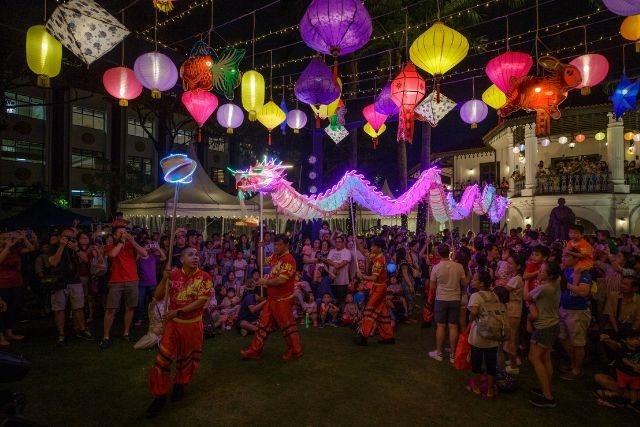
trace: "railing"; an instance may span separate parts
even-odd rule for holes
[[[524,179],[520,179],[522,180],[514,181],[514,196],[517,197],[521,195],[521,191],[524,189],[525,185],[525,181]]]
[[[630,191],[633,193],[640,193],[640,172],[634,172],[632,173],[625,173],[625,184],[629,185],[630,187]]]
[[[537,189],[536,194],[542,195],[545,194],[560,194],[583,193],[603,193],[610,192],[609,177],[609,173],[585,173],[583,174],[547,175],[537,176]]]

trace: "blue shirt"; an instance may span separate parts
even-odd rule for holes
[[[589,301],[588,297],[579,296],[572,292],[566,287],[561,294],[561,302],[560,304],[561,308],[568,310],[585,310],[589,308]],[[592,278],[590,272],[584,270],[581,274],[579,283],[585,283],[591,286],[592,282]],[[564,270],[564,276],[568,284],[572,284],[573,280],[574,268],[568,268]]]

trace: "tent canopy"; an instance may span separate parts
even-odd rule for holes
[[[0,221],[0,229],[35,228],[54,226],[71,226],[74,220],[78,220],[84,225],[93,223],[91,217],[75,213],[69,210],[60,207],[46,199],[43,198],[38,200],[31,206],[22,212],[4,219]]]

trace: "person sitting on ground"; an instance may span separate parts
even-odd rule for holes
[[[227,330],[231,330],[232,325],[236,323],[237,318],[240,308],[240,299],[236,295],[235,288],[228,288],[225,298],[222,301],[220,308],[222,326]]]
[[[640,413],[640,403],[639,399],[640,383],[640,336],[636,336],[622,340],[617,340],[604,334],[599,338],[617,354],[614,362],[615,372],[615,378],[609,375],[600,373],[596,374],[594,378],[596,382],[601,388],[594,393],[599,403],[606,406],[620,406],[625,405],[635,411]]]
[[[301,322],[301,324],[305,323],[308,316],[314,327],[318,327],[318,305],[312,293],[307,293],[304,297],[302,304],[301,303],[302,310],[305,316]]]
[[[325,293],[322,297],[322,300],[320,304],[319,313],[320,327],[323,328],[327,324],[334,326],[338,326],[335,324],[339,312],[339,308],[335,305],[329,293]]]
[[[258,329],[258,321],[260,312],[266,303],[266,289],[257,285],[251,290],[246,291],[241,303],[239,312],[237,325],[240,330],[242,336],[246,336],[248,332],[255,333]]]
[[[404,297],[404,293],[402,287],[398,281],[398,277],[395,275],[390,276],[387,291],[391,293],[393,297],[392,300],[394,304],[394,309],[396,310],[396,314],[400,314],[400,317],[406,318],[408,311],[408,307],[406,298]]]
[[[356,325],[360,319],[360,313],[357,306],[354,302],[353,294],[348,294],[345,300],[345,304],[341,316],[340,322],[342,326],[352,326]]]
[[[624,269],[619,292],[612,292],[607,296],[603,312],[604,322],[603,329],[608,335],[619,338],[626,338],[640,333],[640,295],[637,294],[638,288],[638,283],[635,278],[635,272],[630,269]]]

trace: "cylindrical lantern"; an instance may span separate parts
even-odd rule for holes
[[[270,101],[264,105],[257,114],[257,120],[264,126],[268,129],[269,135],[268,140],[268,144],[271,145],[271,131],[276,127],[280,125],[286,118],[285,113],[281,110],[279,106],[272,101]]]
[[[625,16],[635,15],[640,14],[640,2],[637,0],[603,0],[606,7],[612,12],[618,15]]]
[[[309,105],[321,105],[330,103],[340,96],[341,90],[334,78],[331,69],[319,58],[313,58],[297,80],[294,87],[294,92],[298,100]]]
[[[607,59],[603,55],[597,54],[585,54],[574,59],[569,63],[576,67],[581,72],[582,82],[576,87],[581,89],[582,96],[590,94],[590,88],[602,82],[607,76],[609,69],[609,64]]]
[[[496,110],[500,109],[506,104],[507,100],[506,95],[493,83],[482,95],[482,101],[488,105]]]
[[[196,122],[200,129],[206,121],[216,109],[218,105],[218,100],[216,96],[210,92],[199,89],[194,89],[196,90],[187,91],[182,94],[182,103]],[[201,135],[199,130],[198,140],[201,141]]]
[[[397,114],[399,110],[398,105],[394,101],[391,96],[391,82],[388,82],[383,88],[376,98],[374,105],[375,111],[382,114],[389,116]]]
[[[162,91],[166,91],[174,87],[178,79],[178,70],[170,58],[162,53],[156,51],[146,53],[138,57],[134,64],[134,71],[137,78],[144,87],[152,91],[152,98],[159,99]]]
[[[464,103],[460,111],[460,115],[463,121],[471,125],[472,130],[473,129],[477,128],[477,123],[478,123],[485,119],[488,113],[488,107],[482,100],[473,99]]]
[[[399,108],[399,116],[397,140],[411,143],[413,139],[414,123],[414,110],[416,105],[424,98],[426,91],[426,84],[424,80],[418,73],[414,64],[408,61],[403,68],[393,81],[391,88],[391,97]]]
[[[43,25],[37,25],[29,28],[27,32],[26,41],[26,55],[28,67],[38,76],[37,81],[38,86],[45,87],[50,87],[50,78],[57,76],[61,69],[62,51],[62,47],[61,43],[48,33]]]
[[[514,77],[519,78],[528,74],[533,64],[533,58],[528,53],[508,51],[491,59],[487,64],[485,68],[485,72],[489,78],[503,93],[507,94],[510,90],[511,80]]]
[[[265,83],[264,78],[260,73],[254,70],[250,70],[243,74],[241,85],[241,96],[243,108],[249,113],[248,119],[255,122],[258,111],[264,106]]]
[[[378,130],[375,130],[372,125],[368,122],[363,127],[364,132],[372,138],[373,146],[374,149],[378,149],[377,148],[379,144],[379,141],[378,137],[383,133],[386,131],[386,126],[384,123],[380,126]]]
[[[226,128],[228,134],[232,134],[234,129],[242,125],[244,119],[244,115],[241,108],[236,105],[232,103],[228,103],[223,105],[217,110],[216,117],[218,122],[221,126]]]
[[[125,107],[128,105],[128,101],[136,98],[141,94],[143,87],[136,77],[134,71],[126,67],[121,66],[112,68],[106,71],[103,76],[103,84],[108,93],[119,100],[119,105]]]
[[[384,124],[387,118],[387,115],[382,114],[375,111],[375,107],[374,104],[368,104],[363,110],[363,115],[366,120],[373,130],[377,132]]]
[[[630,41],[635,42],[636,52],[640,52],[640,14],[636,15],[628,16],[623,22],[621,26],[620,32],[623,38]]]
[[[303,110],[295,109],[288,112],[286,118],[286,122],[289,127],[293,129],[293,132],[297,134],[307,123],[307,117]]]

